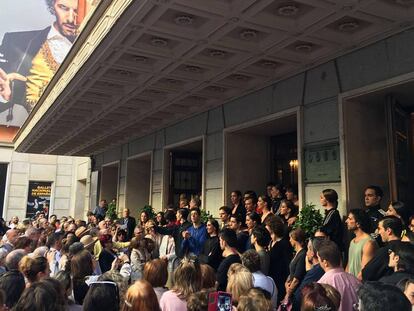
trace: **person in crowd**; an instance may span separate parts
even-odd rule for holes
[[[199,208],[193,208],[190,212],[191,221],[193,226],[188,227],[188,229],[182,233],[183,237],[182,248],[182,253],[187,254],[198,256],[203,250],[204,244],[207,239],[207,233],[206,226],[201,221],[201,212]]]
[[[256,194],[253,198],[253,196],[249,196],[244,199],[244,205],[246,210],[246,214],[253,213],[251,212],[256,212],[257,206],[257,199]]]
[[[145,264],[144,269],[143,279],[150,283],[150,284],[154,290],[159,302],[164,292],[168,291],[165,286],[167,282],[168,275],[167,264],[165,260],[161,259],[155,259],[150,261]]]
[[[7,272],[0,276],[0,290],[4,291],[6,296],[5,305],[10,311],[15,305],[21,296],[26,286],[23,274],[17,270],[13,270]]]
[[[83,307],[77,304],[70,298],[72,295],[72,289],[73,291],[71,277],[69,272],[65,271],[60,271],[55,274],[54,278],[60,282],[64,297],[67,308],[68,311],[81,311]]]
[[[231,206],[231,214],[234,215],[240,215],[243,222],[246,216],[246,209],[243,204],[242,195],[240,191],[238,190],[234,190],[236,191],[232,191],[230,196]]]
[[[154,243],[154,248],[151,252],[152,259],[153,258],[159,258],[159,251],[161,244],[162,238],[163,238],[162,234],[159,233],[156,228],[158,228],[158,227],[153,219],[149,219],[145,225],[145,229],[146,233],[145,238],[147,238],[151,239]]]
[[[326,189],[322,191],[320,198],[320,202],[325,211],[325,216],[323,221],[322,230],[329,236],[330,240],[336,243],[342,253],[344,249],[343,236],[343,227],[341,218],[338,209],[337,211],[338,203],[338,195],[336,191],[332,189]]]
[[[144,237],[144,228],[139,225],[135,227],[134,230],[133,234],[133,238],[140,240],[142,240]]]
[[[202,283],[201,288],[204,289],[209,289],[214,288],[215,290],[216,282],[217,282],[216,273],[214,269],[210,266],[206,264],[202,264],[200,265],[202,277]]]
[[[141,212],[140,216],[140,220],[139,224],[141,227],[145,227],[145,225],[150,218],[150,217],[147,211],[146,212],[145,210]]]
[[[5,267],[7,270],[8,271],[18,270],[19,268],[19,263],[24,256],[28,254],[23,250],[21,249],[15,249],[8,254],[5,259]]]
[[[93,212],[94,215],[101,218],[101,219],[105,219],[104,218],[106,214],[107,205],[107,201],[105,200],[100,200],[98,206],[96,206]]]
[[[403,227],[406,228],[409,223],[409,213],[408,209],[404,203],[400,201],[392,201],[388,207],[386,214],[388,216],[394,216],[400,218],[403,224]]]
[[[247,293],[247,294],[240,297],[238,302],[237,311],[270,311],[275,310],[270,301],[265,295],[265,293],[257,288],[251,288]]]
[[[179,205],[178,209],[189,209],[189,204],[185,194],[181,194],[180,196]]]
[[[414,279],[410,278],[406,279],[403,279],[399,282],[397,283],[397,287],[401,290],[410,302],[412,306],[412,310],[414,305]]]
[[[147,250],[145,238],[140,240],[133,238],[130,245],[130,252],[131,270],[132,268],[131,275],[131,281],[134,282],[137,280],[141,279],[143,274],[144,266],[151,258],[149,251]]]
[[[383,190],[378,186],[374,185],[370,185],[364,189],[364,193],[365,211],[370,220],[370,229],[369,233],[374,233],[378,226],[379,221],[385,217],[386,215],[385,211],[381,207],[381,201],[383,197]]]
[[[197,208],[201,209],[201,201],[198,195],[192,195],[192,196],[189,203],[189,209],[192,210],[193,208]]]
[[[248,290],[253,287],[253,275],[246,267],[239,263],[235,263],[230,266],[228,273],[228,281],[226,289],[226,292],[230,293],[232,297],[232,302],[234,306],[237,306],[239,298],[243,295],[247,294]]]
[[[73,256],[70,262],[70,269],[72,278],[73,286],[73,291],[75,302],[81,306],[89,288],[85,281],[87,276],[91,276],[94,273],[93,260],[91,253],[85,249],[78,253]]]
[[[222,229],[227,227],[230,217],[232,209],[230,207],[226,206],[221,206],[219,209],[219,217],[221,221],[220,229],[221,228]]]
[[[291,185],[286,187],[285,196],[286,196],[286,200],[288,200],[292,202],[298,211],[299,205],[298,194],[297,187]]]
[[[236,232],[228,228],[224,228],[219,235],[220,248],[222,249],[222,253],[223,259],[220,264],[217,270],[217,275],[218,287],[217,289],[221,291],[225,291],[227,286],[227,273],[230,266],[234,263],[240,263],[240,257],[236,249],[237,245],[237,237]]]
[[[65,305],[62,305],[62,296],[60,287],[55,287],[60,283],[54,283],[43,280],[39,282],[34,282],[31,286],[25,289],[17,303],[12,310],[20,311],[33,310],[54,311],[65,311]]]
[[[108,234],[104,234],[99,236],[99,241],[102,245],[103,249],[99,255],[99,263],[102,273],[104,273],[107,271],[111,270],[112,265],[113,261],[117,258],[117,254],[113,251],[113,247],[112,236]]]
[[[59,270],[59,263],[61,259],[62,255],[61,251],[63,235],[60,233],[51,233],[47,238],[46,245],[49,249],[47,256],[49,263],[51,274],[53,277]]]
[[[124,208],[123,211],[123,216],[120,221],[121,229],[127,230],[126,231],[126,241],[128,241],[132,239],[135,227],[136,227],[136,222],[135,218],[130,216],[130,211],[128,208]]]
[[[14,247],[15,250],[20,249],[24,250],[26,253],[27,254],[31,253],[33,250],[33,245],[32,240],[25,236],[19,236],[16,240]]]
[[[373,258],[366,264],[361,273],[363,281],[378,281],[382,277],[390,274],[394,271],[388,266],[389,262],[389,256],[388,251],[393,248],[397,245],[401,244],[401,237],[403,226],[401,221],[398,217],[392,216],[387,216],[378,222],[378,233],[384,245],[377,250]]]
[[[293,252],[292,247],[288,240],[284,238],[284,233],[285,227],[281,219],[279,217],[274,219],[271,221],[266,223],[266,228],[270,234],[271,240],[269,246],[270,263],[269,275],[274,281],[278,289],[278,300],[279,302],[283,300],[286,294],[285,283],[289,275],[289,264],[292,258],[292,254]]]
[[[149,282],[144,280],[139,280],[130,286],[125,296],[125,300],[124,305],[121,311],[160,311],[160,308],[156,294],[154,290]]]
[[[292,201],[287,200],[283,200],[280,202],[279,209],[279,215],[283,221],[287,229],[287,231],[290,231],[295,223],[297,218],[297,208],[293,203]]]
[[[7,253],[11,252],[14,248],[14,245],[19,235],[19,233],[17,229],[10,229],[6,231],[5,238],[6,236],[5,241],[3,236],[3,243],[0,248],[0,249],[4,249]]]
[[[290,238],[290,243],[294,249],[295,255],[291,261],[289,265],[289,275],[285,283],[286,294],[285,297],[285,301],[290,301],[291,297],[300,284],[304,277],[306,272],[305,266],[306,254],[306,239],[305,232],[299,228],[290,232],[289,236]]]
[[[206,241],[205,241],[202,253],[199,255],[200,263],[210,265],[216,271],[222,259],[222,257],[219,240],[218,234],[219,230],[219,223],[215,219],[211,218],[207,222],[206,227],[208,236]]]
[[[402,311],[408,311],[412,310],[410,301],[406,297],[401,290],[394,286],[389,284],[384,284],[380,282],[366,282],[358,289],[358,295],[359,301],[357,304],[357,310],[364,311],[391,311],[395,310]]]
[[[390,275],[384,276],[378,281],[389,284],[395,285],[403,279],[410,278],[414,278],[414,245],[407,243],[403,243],[396,245],[389,250],[389,266],[394,272]]]
[[[179,225],[166,227],[156,227],[155,230],[159,233],[165,235],[170,235],[174,238],[175,250],[175,254],[179,260],[185,256],[182,250],[182,243],[184,239],[183,234],[191,225],[191,223],[187,221],[189,210],[184,208],[178,210],[176,214],[177,222],[179,222]]]
[[[272,203],[271,198],[265,195],[260,195],[258,198],[258,210],[261,215],[261,223],[264,224],[273,218],[274,218],[274,215],[272,211]]]
[[[313,311],[318,310],[322,311],[325,310],[334,311],[338,310],[340,305],[341,297],[340,293],[333,287],[327,284],[311,283],[302,288],[303,301],[300,310],[303,311]]]
[[[260,225],[261,223],[261,217],[258,213],[254,212],[249,212],[251,213],[247,213],[245,223],[246,223],[247,231],[249,238],[247,239],[246,246],[246,250],[253,248],[253,246],[251,243],[251,235],[253,231],[253,229]]]
[[[294,310],[299,310],[301,305],[302,289],[307,285],[318,281],[324,274],[324,270],[320,266],[318,258],[317,253],[320,247],[325,240],[325,238],[319,238],[315,238],[309,239],[307,247],[306,260],[306,273],[303,279],[300,284],[296,289],[293,295],[293,301],[292,305]]]
[[[44,278],[49,277],[50,271],[49,265],[45,257],[40,257],[32,258],[28,256],[24,256],[19,263],[19,268],[20,272],[24,275],[27,281],[26,283],[26,287],[30,287],[33,283],[38,281]]]
[[[157,226],[165,226],[167,222],[166,221],[164,216],[164,212],[161,211],[156,214],[155,222]]]
[[[174,273],[174,284],[171,290],[165,292],[162,296],[160,300],[160,306],[162,311],[187,311],[187,302],[186,302],[190,295],[200,290],[202,282],[201,275],[201,270],[199,262],[196,260],[185,257],[177,268]]]
[[[260,259],[260,270],[265,276],[269,275],[270,260],[270,256],[267,249],[271,240],[270,234],[267,229],[261,226],[257,226],[251,233],[251,244],[254,248],[258,255]]]
[[[8,227],[10,229],[15,229],[18,225],[19,224],[19,220],[18,216],[13,216],[9,222]]]
[[[168,277],[167,286],[171,288],[172,282],[172,275],[177,259],[175,252],[175,245],[174,238],[169,235],[163,235],[161,241],[159,252],[160,258],[166,260],[168,263]],[[165,213],[165,219],[167,227],[171,228],[175,227],[176,220],[176,216],[174,210],[167,210]]]
[[[325,241],[318,250],[318,258],[321,266],[325,272],[318,282],[318,283],[331,285],[333,287],[341,294],[341,304],[337,311],[345,311],[352,310],[354,304],[358,303],[357,290],[361,284],[359,280],[354,276],[344,271],[342,267],[341,253],[337,245],[332,241]]]
[[[93,281],[89,283],[89,289],[87,294],[84,300],[83,307],[83,311],[98,311],[102,310],[115,311],[119,311],[120,301],[119,291],[117,283],[110,281]]]
[[[377,248],[376,243],[369,234],[370,223],[369,219],[364,211],[360,209],[351,209],[346,220],[347,229],[356,236],[350,242],[348,254],[348,263],[346,269],[346,271],[352,274],[360,280],[362,280],[362,275],[361,271],[365,266],[373,257]]]
[[[243,253],[244,252],[246,248],[246,244],[249,236],[247,231],[243,230],[243,224],[244,220],[242,219],[240,214],[234,214],[230,216],[229,224],[228,228],[229,228],[236,232],[237,238],[237,249],[239,253]]]
[[[281,201],[284,199],[283,186],[284,185],[278,184],[274,185],[273,185],[271,189],[271,202],[272,200],[271,210],[275,215],[279,215],[280,211],[279,209]]]
[[[203,289],[198,292],[191,294],[187,302],[187,311],[208,311],[209,305],[209,295],[215,291],[214,289]]]
[[[408,226],[408,230],[414,233],[414,216],[413,214],[410,218],[409,216]]]
[[[278,294],[278,290],[272,278],[263,274],[260,268],[261,262],[259,254],[256,250],[251,249],[244,252],[241,256],[241,260],[243,265],[252,273],[253,277],[253,286],[261,288],[265,290],[271,294],[271,298],[273,307],[276,308],[278,304],[278,299],[277,301]]]

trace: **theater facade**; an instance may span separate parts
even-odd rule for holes
[[[14,140],[16,150],[20,152],[91,157],[92,161],[88,182],[89,204],[92,209],[99,198],[118,199],[118,208],[129,207],[136,216],[138,210],[148,203],[158,210],[177,203],[180,194],[200,193],[204,207],[217,216],[218,207],[228,203],[231,190],[264,192],[268,181],[297,185],[300,204],[319,203],[319,193],[326,188],[336,189],[340,195],[341,212],[363,205],[363,186],[374,184],[381,186],[386,192],[384,201],[395,200],[413,202],[414,48],[414,2],[410,0],[311,0],[307,1],[251,0],[113,0],[101,2],[56,74]]]

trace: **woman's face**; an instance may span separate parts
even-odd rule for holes
[[[248,214],[246,217],[246,224],[248,229],[253,229],[255,226],[255,221],[251,220],[250,216]]]
[[[409,229],[413,232],[414,232],[414,219],[412,219],[409,225]]]
[[[215,232],[215,228],[211,223],[209,220],[207,223],[207,232],[210,236],[210,234],[214,234]]]
[[[287,207],[286,203],[282,203],[280,206],[280,215],[284,216],[289,214],[290,213],[290,209]]]
[[[148,220],[147,214],[143,212],[143,214],[142,212],[140,218],[142,223],[146,223]]]
[[[156,219],[158,223],[160,223],[162,219],[162,214],[158,213],[160,214],[157,214]]]
[[[257,206],[258,204],[258,209],[262,211],[265,207],[266,206],[267,206],[266,202],[261,198],[263,197],[259,197],[258,199],[258,203]]]
[[[294,248],[296,243],[294,239],[293,239],[291,235],[289,235],[289,241],[292,247]]]
[[[323,194],[321,194],[320,197],[320,204],[324,207],[325,207],[329,204],[328,203]]]
[[[388,207],[387,212],[386,210],[386,215],[389,216],[393,216],[400,217],[397,213],[396,211],[391,204]]]

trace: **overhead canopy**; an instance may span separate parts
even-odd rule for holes
[[[293,75],[326,61],[410,27],[414,14],[414,2],[401,0],[362,0],[358,1],[336,0],[281,1],[277,0],[136,0],[112,0],[104,13],[96,11],[96,24],[91,30],[76,42],[77,50],[66,59],[65,68],[54,78],[33,112],[18,135],[15,143],[18,151],[24,152],[71,155],[90,155],[157,130]]]

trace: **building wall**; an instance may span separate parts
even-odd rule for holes
[[[29,181],[45,181],[52,182],[52,191],[50,207],[51,212],[60,216],[67,215],[83,218],[85,217],[85,212],[89,207],[89,190],[90,162],[89,158],[81,157],[57,156],[49,155],[26,154],[15,152],[12,148],[4,147],[0,147],[0,162],[9,164],[5,198],[3,213],[3,217],[8,220],[15,215],[22,219],[25,218]]]
[[[224,148],[223,129],[296,107],[302,107],[303,149],[313,146],[328,143],[339,143],[340,124],[339,119],[338,94],[413,71],[414,67],[414,30],[412,29],[345,55],[302,73],[237,99],[149,135],[130,142],[124,145],[96,156],[96,170],[111,160],[124,159],[125,151],[130,156],[150,151],[154,152],[152,184],[152,205],[159,210],[163,204],[162,200],[163,184],[162,180],[164,155],[163,149],[166,145],[202,135],[205,137],[205,168],[204,207],[214,212],[225,202],[223,191],[224,178],[223,165],[223,152]],[[314,184],[304,184],[302,203],[311,202],[319,205],[319,195],[321,190],[330,187],[338,190],[341,199],[340,208],[344,212],[345,207],[344,202],[345,195],[342,191],[341,182],[321,182]],[[123,177],[121,174],[120,185]]]

